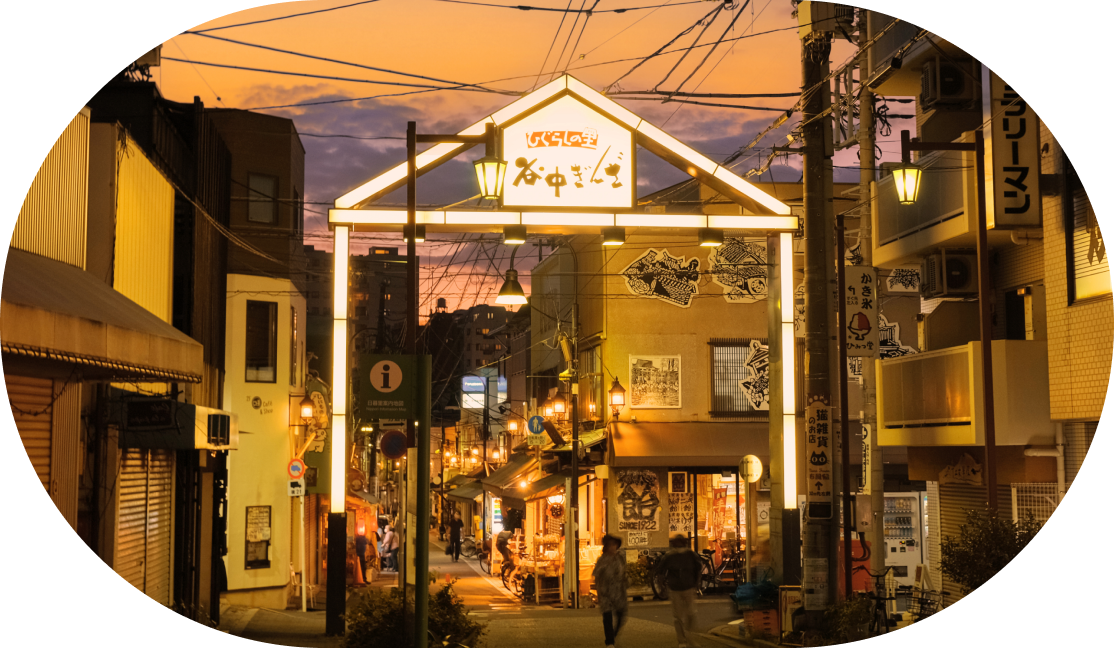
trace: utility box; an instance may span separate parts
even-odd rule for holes
[[[854,29],[854,8],[847,5],[824,2],[805,1],[799,4],[796,11],[799,25],[799,37],[804,40],[814,33],[841,33],[850,35]]]

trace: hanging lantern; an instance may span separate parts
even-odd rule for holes
[[[905,205],[911,205],[915,203],[919,193],[921,173],[921,169],[917,166],[909,163],[904,163],[893,168],[894,184],[900,204]]]

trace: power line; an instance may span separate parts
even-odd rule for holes
[[[494,90],[474,84],[452,81],[428,76],[372,66],[289,50],[212,35],[196,31],[188,31],[183,34],[209,38],[243,46],[261,49],[289,55],[379,72],[432,81],[463,87],[473,87],[488,92],[517,95],[518,93],[508,91]]]
[[[582,8],[577,10],[543,7],[519,5],[504,5],[500,4],[476,2],[469,0],[434,0],[440,2],[458,4],[525,11],[533,11],[556,12],[567,14],[615,13],[620,14],[628,12],[679,6],[704,3],[709,0],[693,0],[676,4],[670,3],[659,5],[613,9],[596,10],[592,9],[586,10]]]
[[[209,62],[195,61],[164,56],[161,60],[168,61],[181,62],[212,67],[290,76],[311,78],[336,81],[415,88],[439,90],[456,90],[488,93],[496,91],[480,90],[467,86],[435,86],[424,84],[412,84],[408,83],[362,79],[313,74],[309,73],[293,72]]]
[[[216,27],[195,31],[202,32],[207,32],[233,28],[272,22],[315,14],[324,13],[356,6],[377,2],[380,0],[365,0],[363,1],[341,6],[288,15],[236,24]]]
[[[639,60],[639,62],[627,72],[605,87],[603,91],[605,95],[609,90],[617,85],[619,81],[628,76],[645,63],[657,56],[670,53],[663,50],[691,31],[704,20],[722,10],[722,6],[720,6],[710,11],[697,21],[681,32],[652,54],[646,57],[640,59],[627,59],[630,60]],[[675,51],[683,51],[683,48]]]
[[[539,74],[535,76],[534,84],[531,87],[531,91],[533,91],[544,72],[544,69],[553,48],[563,26],[564,21],[567,16],[567,11],[563,14],[546,55],[539,70]],[[572,0],[569,1],[567,8],[571,7]]]
[[[573,56],[586,29],[588,21],[593,15],[590,9],[586,16],[579,35],[570,52],[568,61],[562,70],[562,74],[566,73],[570,64],[571,66]],[[599,4],[600,0],[596,0],[591,9],[593,9]]]

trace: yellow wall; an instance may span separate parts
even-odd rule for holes
[[[301,394],[304,389],[305,300],[287,280],[233,274],[228,276],[226,351],[225,408],[239,414],[240,448],[229,456],[229,498],[227,575],[230,590],[286,586],[289,579],[291,561],[297,556],[296,547],[291,548],[292,526],[298,523],[292,519],[286,467],[292,456],[289,420],[290,394]],[[248,300],[277,302],[277,334],[276,383],[245,383],[246,304]],[[270,568],[244,570],[246,511],[247,506],[271,506]],[[296,385],[290,386],[291,336],[291,306],[298,312],[298,376]],[[255,398],[259,398],[258,408],[252,405]]]
[[[164,321],[171,322],[174,227],[174,191],[172,186],[146,157],[130,136],[117,141],[118,185],[116,195],[116,226],[114,288]]]
[[[1043,196],[1044,240],[1044,273],[1048,342],[1050,403],[1053,420],[1098,420],[1102,410],[1111,373],[1112,352],[1114,348],[1114,307],[1110,294],[1069,305],[1067,296],[1068,280],[1064,219],[1061,196]],[[1054,142],[1046,126],[1041,123],[1042,143],[1052,143],[1053,154],[1043,156],[1042,174],[1063,174],[1060,164],[1059,146]]]
[[[12,237],[12,247],[85,269],[85,243],[87,218],[90,126],[90,115],[88,109],[83,109],[69,124],[56,142],[43,162],[28,192],[19,214]]]

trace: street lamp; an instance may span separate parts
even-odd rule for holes
[[[901,205],[911,205],[916,202],[920,186],[921,168],[908,160],[908,151],[903,149],[903,159],[902,164],[893,168],[893,174],[899,201]]]
[[[617,418],[625,405],[625,396],[626,390],[620,383],[617,377],[615,377],[611,388],[608,393],[609,395],[609,401],[612,411],[613,417]]]
[[[521,227],[522,231],[509,233],[505,230],[505,242],[514,245],[510,259],[510,267],[505,274],[505,280],[495,301],[496,304],[505,305],[523,305],[529,303],[518,280],[518,273],[514,268],[514,262],[519,243],[511,243],[517,241],[525,242],[525,227]]]
[[[314,418],[314,405],[312,399],[307,395],[301,400],[300,407],[300,415],[303,420],[312,419]]]
[[[498,199],[501,194],[507,167],[506,162],[494,155],[494,151],[489,149],[484,157],[476,161],[474,165],[482,199]]]
[[[607,246],[620,246],[624,244],[625,240],[625,227],[604,227],[602,231],[603,239],[604,239],[602,245]]]
[[[977,223],[976,250],[978,266],[978,298],[980,309],[980,347],[982,363],[982,384],[984,400],[984,445],[988,508],[995,513],[998,507],[996,466],[996,451],[992,351],[991,353],[992,327],[989,257],[987,231],[984,134],[981,128],[975,131],[974,142],[922,142],[918,139],[910,137],[909,131],[902,131],[903,184],[899,185],[897,172],[895,170],[895,182],[902,204],[912,204],[919,192],[919,172],[909,172],[910,151],[953,151],[974,153],[977,188]]]

